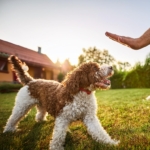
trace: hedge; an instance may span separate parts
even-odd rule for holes
[[[0,83],[0,93],[14,92],[18,91],[22,86],[21,84],[15,83],[17,84],[11,83]]]

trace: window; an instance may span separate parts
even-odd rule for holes
[[[8,64],[7,59],[4,59],[0,58],[0,72],[8,72]]]

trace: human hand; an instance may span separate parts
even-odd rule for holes
[[[134,38],[117,35],[109,32],[106,32],[105,35],[109,37],[111,39],[119,43],[129,47],[135,50],[137,50],[141,48],[140,43],[140,39],[138,38]]]
[[[146,31],[145,31],[143,35],[142,35],[138,38],[134,38],[117,35],[109,32],[107,32],[104,34],[109,37],[111,39],[122,44],[131,48],[135,50],[141,49],[141,48],[145,47],[150,44],[150,28]]]

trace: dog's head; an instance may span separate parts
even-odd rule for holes
[[[97,63],[93,62],[87,62],[89,63],[84,63],[72,71],[73,72],[68,73],[65,79],[62,83],[70,92],[70,93],[75,94],[82,88],[88,89],[91,90],[91,91],[97,89],[95,88],[105,89],[109,89],[111,84],[109,79],[108,78],[113,75],[113,70],[112,66],[105,65],[101,66]]]

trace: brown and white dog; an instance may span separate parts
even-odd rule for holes
[[[11,131],[15,131],[19,122],[29,111],[32,107],[36,105],[37,110],[36,119],[37,121],[41,121],[45,119],[47,112],[55,118],[55,126],[53,132],[52,140],[50,142],[50,150],[62,150],[64,149],[63,145],[65,140],[67,129],[70,123],[79,119],[83,121],[83,122],[87,127],[88,132],[96,141],[110,144],[114,145],[118,144],[118,141],[112,139],[107,133],[101,125],[96,114],[97,110],[97,106],[96,99],[94,94],[94,90],[98,88],[102,89],[106,89],[110,88],[110,81],[107,79],[113,74],[113,70],[111,66],[99,66],[99,64],[92,62],[84,63],[75,69],[66,76],[65,80],[61,83],[52,80],[34,79],[28,74],[28,68],[25,63],[22,63],[17,57],[12,55],[9,58],[12,68],[16,73],[20,82],[24,85],[19,91],[16,97],[15,105],[12,111],[12,113],[5,127],[4,132]]]

